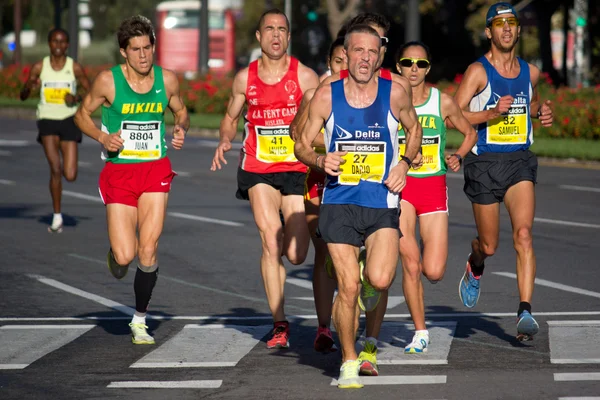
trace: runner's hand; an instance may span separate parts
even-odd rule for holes
[[[119,131],[113,134],[106,134],[102,136],[100,141],[103,146],[110,152],[116,152],[123,147],[124,141],[121,137],[121,129]]]
[[[215,152],[215,153],[210,170],[214,171],[222,169],[221,162],[228,164],[224,156],[225,153],[231,150],[232,146],[231,147],[231,142],[227,139],[222,139],[219,143]]]
[[[415,170],[419,169],[423,164],[423,157],[421,152],[418,152],[412,162],[411,167]]]
[[[75,106],[77,103],[76,97],[72,94],[71,93],[67,93],[64,98],[65,104],[66,106],[71,107]]]
[[[446,162],[448,166],[454,172],[455,172],[459,171],[461,164],[459,159],[454,154],[446,157]]]
[[[507,113],[514,99],[512,96],[508,95],[501,97],[494,108],[494,111],[497,117],[498,116]]]
[[[541,105],[540,110],[539,119],[543,127],[548,127],[552,126],[553,120],[553,111],[551,107],[551,100],[547,100]]]
[[[182,148],[185,138],[185,136],[186,132],[184,128],[179,125],[175,125],[173,132],[173,137],[172,142],[171,142],[174,149],[179,150]]]
[[[390,192],[394,193],[398,193],[402,191],[406,184],[406,178],[408,170],[408,166],[406,162],[403,161],[391,169],[388,175],[388,177],[384,182]]]
[[[346,162],[343,158],[347,153],[347,151],[341,152],[340,150],[335,152],[328,152],[325,157],[323,164],[323,169],[328,175],[333,176],[338,176],[342,174],[342,172],[340,169],[340,165],[342,165]]]

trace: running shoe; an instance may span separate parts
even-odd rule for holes
[[[290,336],[289,328],[289,324],[286,322],[275,322],[274,327],[272,334],[273,335],[271,339],[267,341],[267,348],[269,349],[278,348],[276,349],[285,348],[289,348],[289,334]]]
[[[331,331],[328,327],[324,326],[319,326],[316,337],[314,343],[314,349],[318,352],[325,352],[325,353],[337,351],[337,347],[335,346]]]
[[[325,266],[327,274],[330,279],[334,279],[334,267],[333,262],[329,254],[326,257],[325,262]]]
[[[466,265],[465,273],[459,282],[459,296],[464,306],[469,308],[473,308],[477,303],[480,293],[480,281],[481,275],[479,278],[475,278],[471,270],[471,266],[469,260],[470,254],[469,256]]]
[[[361,284],[361,288],[358,300],[358,304],[363,311],[368,312],[374,310],[378,304],[381,297],[381,293],[379,292],[367,281],[364,278],[363,272],[365,267],[366,261],[366,249],[363,249],[359,255],[360,276]]]
[[[129,269],[129,265],[123,266],[119,265],[116,261],[113,253],[111,248],[107,255],[107,262],[108,268],[112,275],[117,279],[121,279],[125,277]]]
[[[48,226],[48,232],[51,233],[62,233],[63,229],[63,225],[61,224],[56,227],[50,226]]]
[[[338,379],[338,388],[347,389],[357,388],[361,388],[365,386],[361,382],[359,375],[359,360],[350,360],[343,363],[340,369],[340,375]]]
[[[372,343],[368,341],[366,341],[363,349],[360,353],[358,357],[359,363],[359,374],[362,375],[374,376],[378,376],[377,355],[377,346]]]
[[[405,347],[405,354],[421,354],[427,352],[429,343],[429,335],[428,330],[424,332],[418,332],[414,335],[411,343]]]
[[[524,310],[518,318],[517,327],[517,339],[520,341],[526,341],[533,340],[533,336],[537,333],[539,329],[539,325],[536,321],[528,311]]]
[[[137,323],[130,323],[129,326],[131,328],[132,338],[132,343],[137,344],[155,344],[154,338],[148,334],[147,329],[148,328],[145,324]]]

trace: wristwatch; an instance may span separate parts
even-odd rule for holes
[[[458,160],[460,165],[462,165],[463,160],[462,156],[458,155],[460,154],[455,153],[450,156],[455,156]]]
[[[402,161],[406,162],[409,168],[411,167],[412,163],[412,161],[407,157],[403,155],[400,156],[401,161]]]

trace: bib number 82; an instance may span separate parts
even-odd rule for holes
[[[153,140],[153,136],[152,132],[130,132],[129,137],[130,140],[138,140],[136,141],[145,140],[143,141],[149,140]]]
[[[513,116],[505,116],[503,120],[503,123],[506,125],[510,125],[515,124],[515,117]]]

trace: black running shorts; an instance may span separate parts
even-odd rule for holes
[[[478,156],[470,154],[465,158],[463,166],[464,170],[464,192],[472,203],[481,204],[492,204],[502,202],[507,190],[512,186],[522,181],[532,181],[535,185],[537,178],[537,170],[538,164],[536,155],[529,150],[506,153],[485,153]]]
[[[74,141],[81,144],[82,138],[82,133],[74,122],[74,117],[69,117],[62,120],[57,120],[43,119],[37,120],[38,134],[37,141],[41,144],[41,137],[44,136],[54,135],[59,136],[59,141]]]
[[[358,247],[362,246],[367,237],[378,230],[385,228],[390,228],[399,230],[399,208],[370,208],[349,204],[344,205],[332,204],[322,204],[320,209],[319,224],[319,231],[322,238],[326,243],[338,243],[349,244]]]
[[[237,177],[238,185],[238,189],[236,193],[236,198],[243,200],[249,200],[248,190],[252,187],[258,184],[266,184],[280,191],[284,195],[297,195],[304,196],[304,186],[306,177],[306,173],[298,172],[290,172],[268,173],[263,174],[248,172],[238,167]]]

